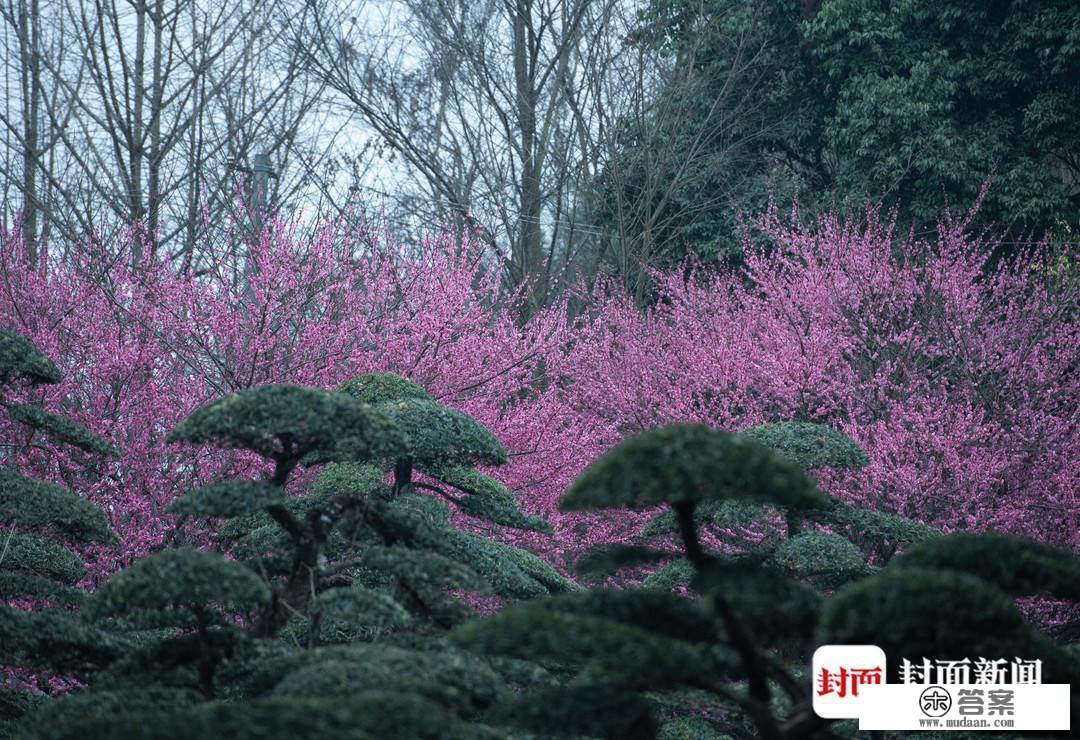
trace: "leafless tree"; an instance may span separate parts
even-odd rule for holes
[[[689,120],[675,101],[703,82],[694,76],[693,49],[674,56],[638,39],[640,1],[631,0],[404,0],[358,4],[345,0],[308,0],[298,36],[306,68],[340,96],[349,114],[359,117],[388,156],[378,172],[393,184],[382,188],[372,176],[360,184],[392,199],[402,217],[427,224],[448,218],[479,227],[501,254],[509,285],[530,284],[534,306],[543,302],[565,279],[591,279],[603,268],[624,276],[641,274],[664,249],[668,222],[686,216],[671,207],[672,195],[713,160],[738,158],[749,129],[745,124],[763,102],[746,93],[760,68],[761,40],[750,35],[731,39],[730,85],[723,85],[706,116]],[[623,153],[630,146],[645,150],[634,173],[622,170]],[[601,208],[609,212],[601,225],[596,218]],[[716,204],[704,203],[685,207],[708,208]]]
[[[617,0],[406,0],[389,3],[370,2],[359,11],[353,3],[311,0],[297,44],[308,51],[305,67],[335,92],[377,137],[388,156],[387,171],[397,178],[392,196],[406,215],[428,223],[450,218],[479,227],[501,254],[509,284],[529,284],[533,305],[543,303],[576,248],[575,233],[581,215],[576,205],[595,169],[592,145],[592,108],[602,101],[590,99],[589,77],[604,63],[596,55],[613,50],[595,40],[610,32]]]
[[[319,102],[320,90],[309,78],[299,79],[295,48],[285,41],[288,3],[278,0],[219,3],[195,0],[9,0],[3,9],[10,99],[12,78],[19,80],[17,100],[0,111],[7,152],[0,160],[8,213],[21,209],[25,240],[37,244],[39,221],[72,242],[125,225],[141,224],[150,250],[167,249],[169,255],[190,262],[194,246],[207,230],[228,222],[241,172],[233,165],[245,163],[256,153],[272,153],[282,172],[303,132],[303,121]],[[274,181],[280,203],[296,193],[302,177]]]
[[[731,192],[720,186],[709,196],[681,200],[678,193],[696,178],[717,177],[751,165],[757,139],[768,134],[770,123],[764,114],[767,102],[759,93],[764,76],[771,73],[766,58],[769,40],[749,21],[724,25],[731,30],[698,29],[697,39],[709,39],[712,46],[706,50],[701,42],[684,44],[676,54],[649,40],[647,30],[635,18],[626,30],[624,54],[610,54],[610,69],[592,78],[593,84],[605,87],[594,94],[609,103],[598,108],[595,136],[601,170],[593,181],[593,211],[605,213],[585,270],[587,276],[606,270],[619,278],[641,304],[649,288],[648,269],[670,251],[681,252],[680,232],[675,225],[692,221],[696,214],[728,205]],[[701,73],[700,55],[723,55],[726,68],[720,80]],[[712,17],[710,23],[724,24],[724,17]],[[736,11],[751,15],[750,5]]]

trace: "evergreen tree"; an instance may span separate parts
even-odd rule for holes
[[[224,480],[190,491],[171,505],[174,514],[220,522],[219,538],[229,555],[185,550],[160,551],[121,571],[94,593],[85,612],[128,642],[129,649],[89,679],[90,689],[39,708],[16,728],[27,736],[246,737],[499,737],[482,724],[462,724],[516,686],[547,680],[539,666],[475,656],[447,643],[441,632],[469,618],[484,598],[512,601],[574,590],[576,586],[534,555],[456,527],[444,498],[466,515],[502,525],[547,531],[547,523],[521,513],[508,490],[471,466],[504,464],[507,453],[489,431],[463,413],[439,405],[419,386],[391,374],[356,377],[333,392],[278,384],[241,391],[199,408],[173,430],[173,440],[241,448],[266,458],[273,466],[266,480]],[[301,467],[317,471],[310,485],[290,480]]]
[[[508,492],[473,466],[501,464],[507,456],[496,439],[467,415],[441,406],[417,385],[397,376],[372,373],[330,391],[275,385],[241,391],[198,409],[175,429],[173,439],[238,447],[260,455],[274,466],[264,480],[225,480],[191,491],[172,505],[176,514],[220,522],[218,536],[229,555],[178,549],[160,551],[125,568],[87,598],[80,615],[63,614],[63,623],[5,607],[0,627],[6,662],[79,677],[85,688],[42,702],[5,694],[6,734],[22,738],[399,738],[608,737],[615,738],[826,737],[850,734],[850,727],[819,718],[811,710],[810,654],[818,643],[874,643],[885,648],[893,671],[902,658],[1014,655],[1043,660],[1044,681],[1080,684],[1080,660],[1024,621],[1011,599],[1038,594],[1080,602],[1080,560],[1069,553],[1019,538],[991,534],[940,536],[910,521],[845,506],[822,493],[807,469],[862,465],[866,456],[848,437],[819,425],[784,422],[733,434],[694,424],[660,427],[623,441],[584,470],[562,497],[562,510],[663,508],[648,541],[593,551],[577,565],[593,575],[675,560],[687,578],[626,588],[579,588],[529,553],[490,541],[458,526],[479,517],[503,526],[545,527],[519,510]],[[108,536],[102,520],[49,514],[18,525]],[[15,518],[23,499],[3,490],[4,514]],[[483,619],[473,613],[490,596],[503,606]],[[941,599],[942,590],[963,591],[965,599]]]
[[[826,505],[803,511],[789,510],[775,505],[727,499],[709,501],[694,508],[695,523],[712,539],[729,551],[743,553],[784,572],[824,587],[837,586],[850,579],[869,574],[899,549],[941,533],[937,530],[899,515],[851,505],[830,497]],[[779,422],[760,425],[742,432],[741,436],[759,443],[807,470],[860,468],[868,463],[867,455],[855,442],[841,432],[824,425],[806,422]],[[654,571],[644,581],[645,585],[663,587],[684,586],[691,580],[692,570],[684,559],[678,559]],[[641,532],[645,541],[679,531],[674,511],[668,510],[656,515]]]
[[[637,37],[688,68],[654,97],[651,119],[627,121],[623,148],[600,179],[599,222],[634,233],[648,225],[618,222],[621,214],[656,210],[653,240],[663,246],[649,266],[677,265],[688,253],[708,262],[739,256],[742,246],[738,212],[757,212],[773,193],[782,202],[794,199],[811,216],[835,209],[860,213],[868,200],[899,208],[901,227],[930,231],[945,207],[962,213],[980,198],[980,188],[991,176],[994,182],[982,202],[977,224],[1020,237],[1029,232],[1066,239],[1076,230],[1080,141],[1072,122],[1080,108],[1078,91],[1080,7],[1068,0],[990,0],[974,4],[957,0],[834,0],[825,3],[802,0],[651,0],[642,13]],[[663,202],[636,209],[624,205],[655,191],[641,185],[656,179],[680,184]],[[717,118],[715,101],[730,103],[731,117]]]
[[[22,714],[50,688],[50,678],[83,677],[113,660],[122,650],[124,642],[83,621],[77,611],[86,594],[79,586],[87,571],[77,547],[93,543],[114,543],[116,538],[103,511],[65,487],[21,475],[7,465],[16,456],[13,451],[0,472],[0,596],[5,603],[0,606],[0,667],[30,671],[15,675],[37,678],[37,687],[7,688],[0,691],[0,720],[10,720]],[[0,328],[0,403],[6,408],[21,438],[43,432],[55,441],[78,447],[93,455],[111,455],[117,452],[108,442],[75,423],[26,401],[37,385],[58,383],[63,377],[55,364],[25,338]]]
[[[987,534],[926,537],[878,571],[859,567],[858,548],[833,533],[809,528],[766,549],[745,553],[708,550],[702,534],[722,505],[777,508],[802,525],[827,520],[845,527],[869,515],[887,539],[909,537],[909,523],[850,511],[821,493],[802,465],[859,464],[864,457],[843,435],[811,426],[780,424],[733,435],[696,424],[659,428],[621,442],[578,477],[562,499],[563,509],[668,507],[697,599],[656,588],[598,589],[528,602],[456,629],[453,639],[480,652],[537,661],[566,671],[570,679],[558,688],[517,696],[490,709],[490,716],[533,732],[611,737],[726,737],[794,738],[848,734],[844,727],[820,718],[811,710],[811,681],[806,671],[814,645],[829,643],[876,644],[884,647],[894,673],[902,658],[1020,655],[1043,660],[1045,681],[1077,683],[1080,660],[1027,625],[1009,597],[1039,593],[1075,600],[1080,561],[1073,554],[1020,539]],[[591,560],[609,566],[653,562],[667,554],[651,548],[622,546]],[[964,599],[940,598],[960,589]]]

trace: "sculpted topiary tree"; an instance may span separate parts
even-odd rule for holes
[[[809,510],[794,509],[782,504],[729,499],[708,501],[695,509],[695,521],[710,539],[730,551],[746,553],[769,565],[823,587],[835,586],[870,573],[874,564],[886,562],[897,549],[939,534],[933,528],[894,514],[858,507],[830,498],[826,504]],[[850,437],[826,425],[804,422],[779,422],[760,425],[739,433],[740,437],[759,443],[807,471],[860,468],[868,463],[866,454]],[[691,572],[685,561],[677,560],[658,569],[645,579],[648,585],[668,587],[688,584]],[[678,530],[674,513],[667,510],[650,521],[641,533],[645,541],[666,537]],[[587,559],[583,565],[587,568],[598,569]]]
[[[149,650],[137,651],[111,670],[113,674],[136,673],[132,663],[151,662],[155,671],[162,672],[194,665],[197,672],[199,688],[207,699],[216,698],[215,673],[219,664],[230,654],[241,634],[229,615],[242,615],[249,618],[269,601],[270,593],[264,581],[246,568],[217,554],[188,550],[165,550],[142,559],[112,578],[95,592],[88,605],[88,613],[99,618],[134,617],[134,625],[181,627],[176,634],[165,634],[162,640],[150,642]]]
[[[679,425],[649,431],[620,443],[584,471],[563,496],[563,509],[668,507],[676,524],[680,547],[689,565],[694,598],[658,589],[594,590],[526,602],[456,629],[454,640],[478,652],[528,659],[570,671],[563,685],[500,702],[489,710],[488,719],[534,732],[607,737],[736,737],[777,739],[833,736],[828,723],[811,711],[810,648],[822,642],[883,645],[894,669],[902,657],[958,658],[985,655],[1042,658],[1056,681],[1076,682],[1080,661],[1027,626],[1007,595],[1046,593],[1075,600],[1080,561],[1074,555],[1023,540],[992,535],[926,538],[876,573],[827,594],[816,591],[779,563],[776,553],[730,553],[705,549],[698,511],[722,502],[775,507],[809,521],[829,514],[835,505],[792,458],[743,434],[729,434],[703,426]],[[606,565],[654,562],[668,554],[650,547],[623,545],[591,558]],[[964,599],[940,597],[962,588]]]
[[[573,585],[536,556],[453,526],[445,501],[473,519],[496,525],[546,532],[552,530],[545,520],[522,513],[514,496],[500,482],[474,469],[475,465],[501,466],[507,459],[506,451],[490,431],[465,414],[437,403],[422,387],[398,375],[374,372],[350,379],[335,390],[386,417],[402,434],[402,445],[374,460],[348,437],[322,457],[331,461],[317,476],[314,488],[325,495],[353,495],[373,490],[384,499],[350,535],[360,547],[352,559],[343,556],[333,572],[339,580],[350,579],[372,586],[390,586],[391,593],[414,615],[415,626],[430,623],[446,627],[458,622],[470,612],[458,598],[447,595],[447,587],[490,593],[507,600],[526,598],[572,589]],[[392,478],[391,486],[381,485],[384,475]]]
[[[522,513],[514,496],[498,481],[473,469],[475,465],[499,466],[507,463],[507,453],[501,444],[487,429],[465,414],[438,404],[422,387],[400,376],[386,373],[370,373],[347,381],[337,389],[364,403],[372,404],[389,417],[404,431],[407,444],[392,461],[395,490],[402,492],[414,487],[428,490],[453,503],[468,515],[507,527],[551,533],[551,527],[545,520]],[[436,484],[415,481],[412,475],[419,472],[465,496],[455,496]]]
[[[375,459],[404,445],[402,434],[390,418],[342,394],[288,385],[272,385],[241,391],[197,409],[174,429],[169,439],[197,443],[212,442],[224,447],[247,449],[273,462],[273,472],[266,481],[223,481],[191,492],[180,498],[170,507],[175,514],[219,518],[261,513],[275,523],[285,542],[275,542],[281,555],[289,560],[283,583],[275,591],[270,605],[256,626],[261,634],[275,634],[294,612],[303,610],[316,589],[328,536],[342,515],[362,502],[358,497],[346,495],[322,500],[319,506],[300,507],[287,505],[284,489],[292,473],[306,456],[337,447],[346,439],[356,455]]]
[[[828,501],[801,467],[749,438],[697,425],[662,427],[625,440],[588,467],[573,483],[560,502],[563,510],[668,506],[685,556],[693,569],[695,587],[706,596],[704,602],[693,602],[659,590],[595,591],[508,609],[490,619],[465,626],[455,634],[461,642],[478,649],[524,658],[566,661],[580,672],[574,682],[540,703],[526,696],[519,707],[506,708],[505,716],[538,731],[550,723],[561,731],[608,736],[654,737],[656,729],[655,705],[641,691],[704,691],[719,701],[730,701],[746,709],[765,737],[778,737],[779,727],[769,708],[773,690],[769,679],[779,670],[750,629],[756,605],[751,584],[761,575],[761,590],[800,605],[800,585],[766,573],[757,564],[707,552],[701,540],[696,512],[719,503],[774,505],[796,512],[824,506]],[[648,547],[622,547],[613,553],[622,564],[652,561],[667,554]],[[797,629],[806,623],[805,608],[777,615]],[[741,698],[729,683],[740,673],[748,682],[748,695]],[[561,638],[552,641],[543,624],[550,623]]]
[[[429,624],[449,627],[471,611],[447,590],[490,592],[502,598],[526,598],[572,588],[572,584],[536,557],[457,528],[450,522],[450,510],[429,492],[457,505],[464,513],[501,525],[549,531],[546,521],[522,513],[507,488],[471,467],[476,464],[500,465],[506,461],[506,452],[490,432],[465,414],[438,404],[421,387],[399,376],[377,373],[354,378],[332,392],[279,385],[242,391],[196,411],[175,429],[172,439],[242,447],[272,460],[275,469],[267,481],[224,481],[195,490],[177,500],[170,508],[179,515],[228,519],[219,532],[233,554],[275,585],[272,603],[256,627],[260,635],[275,635],[291,620],[288,636],[316,645],[324,639],[346,641],[402,627]],[[287,497],[284,489],[292,472],[301,464],[320,469],[307,494]],[[428,481],[414,479],[414,472],[426,473]],[[383,484],[385,474],[393,475],[392,485]]]
[[[495,438],[467,415],[438,405],[418,386],[396,376],[380,374],[358,378],[333,391],[272,385],[239,392],[198,409],[174,429],[172,439],[247,449],[273,464],[265,479],[219,481],[190,491],[170,507],[178,516],[220,521],[219,538],[231,556],[185,550],[165,550],[135,563],[112,578],[90,599],[88,612],[134,645],[90,682],[90,690],[34,711],[17,728],[27,736],[64,737],[87,732],[138,737],[149,726],[154,737],[226,736],[415,737],[498,737],[480,723],[464,723],[510,691],[545,679],[546,671],[528,663],[478,657],[450,645],[441,633],[471,616],[477,598],[524,599],[575,589],[574,585],[533,555],[457,528],[443,497],[473,518],[493,511],[488,521],[544,529],[547,523],[523,515],[506,489],[471,466],[504,463],[507,454]],[[492,500],[484,506],[467,506],[468,497]],[[300,467],[317,471],[295,477]],[[95,707],[113,708],[112,717]]]
[[[39,684],[48,689],[45,679],[53,672],[71,676],[83,676],[115,658],[122,643],[83,621],[77,611],[86,594],[77,586],[87,573],[81,556],[70,548],[93,543],[113,543],[117,540],[104,513],[89,501],[56,484],[25,477],[9,467],[8,459],[0,470],[0,597],[5,603],[0,606],[0,666],[28,668],[38,672]],[[36,386],[62,380],[58,368],[25,338],[0,328],[0,403],[7,409],[13,422],[11,445],[16,454],[32,435],[43,433],[58,442],[73,445],[95,455],[116,454],[112,445],[83,427],[30,403],[12,399],[31,397]],[[2,720],[17,715],[28,706],[29,696],[21,692],[4,693]]]

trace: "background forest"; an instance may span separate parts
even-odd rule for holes
[[[1080,227],[1080,5],[1064,0],[968,3],[945,0],[583,0],[166,2],[162,0],[2,0],[5,99],[0,105],[0,591],[0,729],[10,737],[854,737],[854,723],[825,722],[810,710],[809,655],[819,643],[873,643],[900,657],[1020,656],[1042,659],[1047,681],[1080,685],[1080,407],[1077,231]]]

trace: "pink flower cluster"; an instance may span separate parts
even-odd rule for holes
[[[807,227],[770,211],[756,225],[770,249],[749,248],[741,271],[656,274],[659,301],[643,312],[614,284],[601,284],[587,299],[585,316],[569,323],[563,304],[538,312],[520,326],[516,298],[500,291],[498,260],[466,235],[437,234],[408,250],[381,232],[329,222],[308,239],[281,221],[253,248],[249,264],[233,251],[216,255],[205,275],[155,260],[132,265],[130,244],[89,245],[81,252],[27,267],[17,234],[0,242],[0,323],[29,336],[66,371],[64,383],[34,391],[37,399],[94,429],[123,450],[120,459],[92,462],[16,429],[0,429],[23,470],[73,486],[105,507],[125,542],[119,563],[168,542],[176,527],[165,506],[192,485],[256,465],[244,456],[164,444],[172,426],[200,403],[241,388],[279,381],[328,387],[373,369],[402,373],[492,428],[510,451],[511,465],[494,472],[520,495],[525,509],[552,517],[556,538],[519,533],[514,540],[546,551],[560,567],[563,555],[597,542],[634,534],[641,516],[561,516],[556,501],[577,472],[622,436],[657,424],[694,419],[736,430],[769,420],[804,419],[836,425],[866,447],[870,467],[820,476],[830,493],[951,529],[999,528],[1080,549],[1080,462],[1077,279],[1063,280],[1041,265],[1035,247],[1014,259],[990,264],[994,245],[968,235],[964,220],[942,224],[933,240],[900,237],[873,212],[859,222],[825,218]],[[115,553],[101,553],[94,573],[104,575],[118,563]]]
[[[87,460],[82,453],[53,445],[4,421],[0,439],[15,442],[8,459],[25,473],[70,485],[103,506],[124,543],[119,563],[174,541],[176,521],[165,509],[175,497],[197,484],[240,472],[250,474],[259,463],[253,456],[165,443],[169,431],[199,404],[243,388],[282,381],[329,388],[357,374],[377,370],[397,372],[418,381],[442,402],[465,410],[493,429],[512,452],[520,474],[513,480],[527,491],[531,476],[548,479],[532,458],[553,459],[551,399],[517,400],[541,369],[541,363],[566,342],[566,320],[556,310],[539,316],[523,330],[515,321],[517,299],[501,294],[498,271],[472,240],[441,233],[408,252],[381,232],[326,223],[313,238],[300,239],[294,227],[280,221],[251,251],[251,264],[226,252],[209,261],[215,270],[201,275],[154,260],[132,265],[130,242],[104,247],[90,243],[79,253],[27,267],[17,234],[0,241],[0,323],[30,337],[66,373],[62,383],[31,391],[34,399],[103,435],[123,452],[119,459]],[[117,564],[116,553],[100,552],[91,572],[106,576]]]
[[[605,430],[606,441],[667,421],[700,421],[735,430],[778,419],[823,422],[842,429],[866,449],[871,465],[853,472],[822,471],[820,478],[828,491],[848,501],[903,514],[949,530],[994,528],[1080,549],[1080,319],[1077,277],[1059,275],[1043,266],[1037,244],[1011,259],[990,262],[1000,245],[969,235],[965,218],[941,224],[932,240],[900,236],[872,210],[862,222],[827,217],[807,226],[770,210],[756,223],[758,247],[747,246],[746,267],[738,272],[657,275],[660,300],[642,313],[617,289],[594,301],[592,315],[570,352],[575,381],[566,383],[566,402],[579,427]]]

